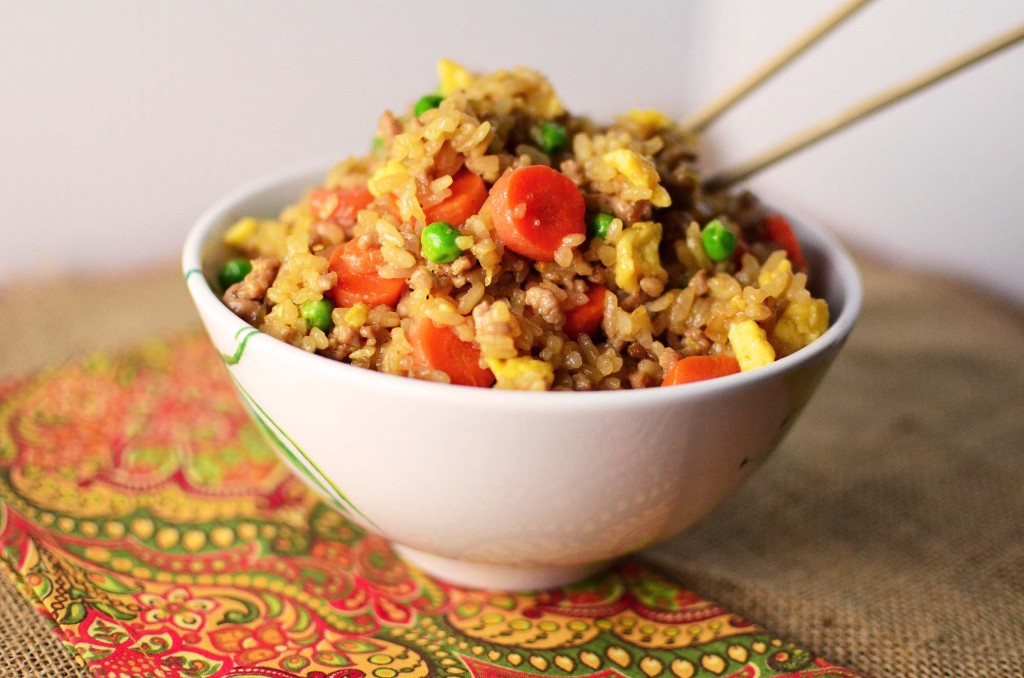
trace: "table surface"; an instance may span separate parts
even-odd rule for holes
[[[809,407],[771,460],[709,520],[644,555],[677,576],[687,586],[835,662],[870,676],[963,677],[1024,676],[1024,397],[1024,313],[957,283],[861,261],[867,292],[861,322]],[[144,338],[195,327],[198,322],[176,269],[142,275],[96,279],[59,279],[0,287],[0,376],[15,374],[95,350],[127,347]],[[82,676],[42,616],[29,608],[5,579],[0,590],[0,675]]]

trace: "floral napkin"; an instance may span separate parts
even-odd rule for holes
[[[435,581],[398,559],[383,539],[362,530],[319,499],[280,463],[236,398],[219,358],[202,336],[190,335],[167,341],[153,341],[123,355],[99,355],[0,385],[0,561],[27,601],[50,619],[73,659],[101,677],[199,677],[324,678],[447,676],[490,678],[526,676],[695,676],[841,678],[856,676],[706,600],[635,559],[577,585],[526,595],[466,590]]]

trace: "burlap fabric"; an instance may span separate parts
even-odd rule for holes
[[[861,323],[804,416],[772,459],[706,523],[649,552],[649,558],[676,573],[684,584],[840,664],[870,676],[996,678],[1024,674],[1024,314],[955,283],[863,264],[868,295]],[[0,375],[20,372],[94,349],[127,346],[145,337],[194,326],[198,322],[176,271],[129,279],[62,281],[0,290]],[[8,581],[0,586],[0,676],[82,676],[44,619],[23,602]]]

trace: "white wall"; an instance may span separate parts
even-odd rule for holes
[[[444,55],[481,70],[521,64],[538,67],[551,77],[568,107],[601,118],[631,106],[658,107],[680,117],[713,96],[836,4],[788,0],[625,3],[523,1],[499,4],[449,1],[390,3],[13,2],[0,0],[0,184],[6,205],[0,218],[0,282],[58,271],[126,269],[174,260],[187,227],[208,203],[237,183],[284,165],[318,157],[336,157],[364,151],[381,109],[402,107],[435,86],[434,61]],[[1024,199],[1020,185],[1024,172],[1024,48],[1019,47],[772,170],[751,184],[771,201],[819,219],[856,246],[894,261],[957,272],[1024,304]],[[707,143],[719,164],[735,161],[873,91],[1024,20],[1024,3],[1008,0],[888,0],[872,3],[847,26],[712,129]]]

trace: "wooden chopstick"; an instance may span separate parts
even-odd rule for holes
[[[714,191],[729,187],[813,144],[837,132],[1002,50],[1024,40],[1024,23],[1015,28],[988,41],[965,53],[938,65],[913,78],[889,88],[777,144],[748,160],[715,174],[704,183],[705,190]]]
[[[696,133],[702,131],[723,113],[766,82],[781,69],[830,32],[871,0],[849,0],[827,16],[730,89],[693,114],[682,125],[687,132]]]

